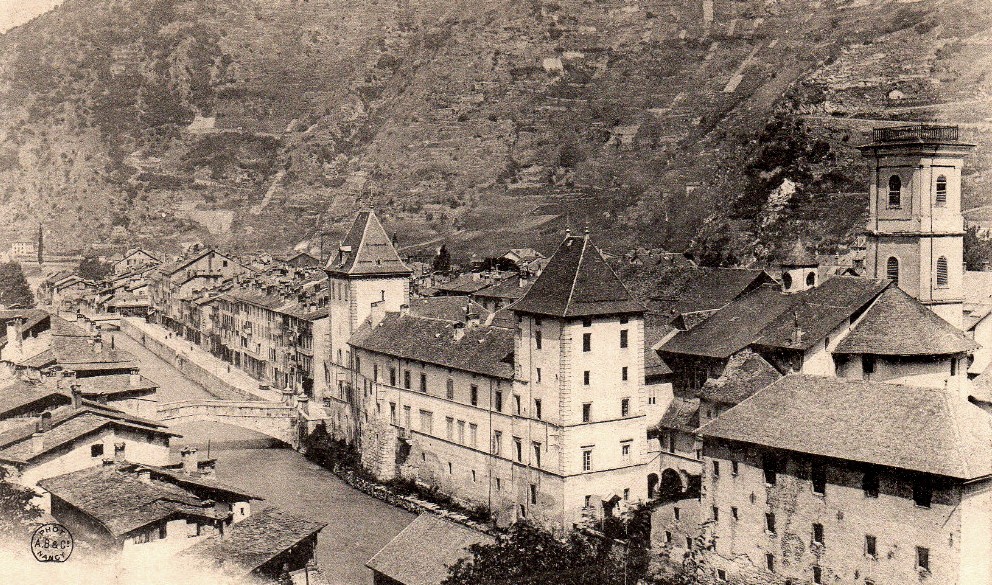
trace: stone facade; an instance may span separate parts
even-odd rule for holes
[[[988,557],[989,535],[992,524],[988,506],[992,485],[987,481],[966,484],[947,479],[882,467],[871,467],[734,443],[707,440],[704,446],[702,520],[709,522],[707,534],[715,541],[714,563],[732,582],[809,583],[989,583],[989,564],[974,561]],[[932,489],[932,500],[927,507],[914,502],[914,482],[926,482]],[[877,494],[868,493],[863,485],[866,469],[878,477]],[[822,494],[814,481],[813,466],[822,466],[825,477]],[[769,483],[764,469],[775,460],[774,486]],[[918,548],[926,549],[927,568],[920,566]]]

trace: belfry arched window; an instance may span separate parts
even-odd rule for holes
[[[935,188],[935,206],[942,206],[946,205],[947,199],[947,180],[945,176],[941,175],[936,179]]]
[[[889,257],[886,263],[886,277],[890,280],[892,280],[895,285],[898,285],[899,277],[899,263],[897,258],[893,257]]]
[[[948,262],[946,257],[942,256],[938,258],[936,265],[936,285],[940,287],[948,286]]]
[[[893,175],[889,178],[888,185],[888,208],[901,208],[901,178],[897,175]]]

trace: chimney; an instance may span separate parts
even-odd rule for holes
[[[40,424],[36,427],[36,432],[32,434],[31,439],[31,448],[32,454],[38,454],[42,452],[44,448],[44,437],[43,433],[38,430],[40,428]]]
[[[465,336],[466,324],[459,322],[453,324],[453,337],[455,341],[460,341]]]
[[[197,448],[187,446],[180,449],[182,471],[185,475],[190,476],[194,475],[198,470],[198,465]]]
[[[202,478],[214,478],[216,475],[216,460],[209,460],[203,463],[206,463],[200,467],[200,474]]]
[[[408,304],[403,304],[401,305],[400,306],[400,314],[401,316],[405,316],[409,315],[409,310],[410,308]]]
[[[140,374],[138,370],[132,370],[129,375],[129,383],[130,387],[134,388],[139,386],[141,382],[141,378]]]
[[[15,317],[6,322],[6,336],[10,350],[9,360],[16,360],[20,358],[23,350],[22,341],[22,323],[20,317]]]
[[[102,337],[98,331],[93,337],[92,341],[93,345],[93,349],[94,353],[98,354],[102,353],[103,347]]]
[[[370,323],[373,328],[379,325],[385,317],[385,301],[376,301],[371,304],[370,317]]]
[[[73,380],[70,385],[71,405],[72,409],[77,409],[81,408],[82,404],[82,394],[80,386],[77,381]]]
[[[137,471],[138,478],[142,483],[149,484],[151,483],[151,471],[146,468],[139,468]]]
[[[38,428],[39,432],[45,433],[51,429],[52,421],[52,414],[50,410],[42,412]]]
[[[294,394],[293,390],[287,387],[282,389],[282,404],[290,406],[294,405],[293,404],[293,400]]]

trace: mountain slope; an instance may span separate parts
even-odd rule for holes
[[[325,231],[338,236],[355,208],[370,202],[383,211],[404,246],[431,248],[446,239],[457,254],[532,242],[546,248],[568,227],[590,226],[608,247],[639,244],[692,249],[717,261],[746,261],[800,231],[826,249],[843,242],[861,227],[865,169],[853,148],[876,120],[947,120],[965,122],[965,136],[985,147],[970,168],[968,205],[992,203],[983,181],[990,158],[987,122],[976,114],[989,106],[989,16],[966,0],[893,1],[571,0],[308,0],[67,0],[61,7],[0,38],[0,207],[0,220],[32,232],[41,220],[56,243],[68,247],[111,241],[169,246],[194,237],[236,248],[282,248]]]

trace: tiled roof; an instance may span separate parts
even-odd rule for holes
[[[873,280],[844,276],[837,276],[815,287],[802,292],[789,294],[795,302],[762,330],[755,343],[766,347],[807,350],[878,297],[890,284],[885,280]]]
[[[68,396],[46,385],[17,380],[13,383],[0,389],[0,419],[4,419],[12,413],[18,412],[35,403],[68,404],[71,400]]]
[[[496,282],[474,292],[473,296],[484,298],[491,298],[515,300],[523,297],[532,285],[533,281],[521,283],[521,278],[517,275],[512,277]]]
[[[395,274],[409,275],[413,272],[400,258],[391,240],[374,212],[369,210],[359,213],[336,255],[332,256],[325,269],[330,272],[355,276],[366,275]]]
[[[41,451],[35,452],[33,448],[31,438],[36,429],[35,419],[27,419],[23,426],[0,433],[0,460],[18,463],[25,463],[45,453],[109,425],[138,429],[144,432],[168,436],[181,436],[168,430],[161,423],[132,415],[111,407],[84,400],[83,407],[76,409],[65,407],[56,411],[51,420],[51,428],[43,434]]]
[[[352,346],[383,354],[505,379],[512,379],[514,371],[511,358],[514,347],[514,331],[506,328],[479,325],[467,329],[461,339],[455,340],[455,324],[450,321],[390,313],[376,326],[372,328],[368,322],[356,332],[348,342]]]
[[[264,498],[242,489],[219,481],[212,477],[206,477],[198,472],[194,475],[189,475],[179,468],[154,466],[136,463],[129,467],[134,470],[145,469],[151,471],[153,478],[163,479],[165,482],[177,485],[194,493],[203,491],[215,493],[220,492],[226,497],[235,500],[263,500]],[[200,494],[201,497],[207,497]]]
[[[789,375],[772,384],[700,428],[698,433],[706,438],[730,440],[802,453],[910,470],[967,480],[992,475],[992,460],[989,456],[989,447],[992,443],[992,417],[976,406],[962,399],[953,391],[803,375]]]
[[[567,318],[630,313],[644,313],[644,308],[630,293],[596,247],[590,241],[589,236],[579,237],[568,236],[549,261],[544,270],[521,300],[514,305],[514,311]]]
[[[750,397],[755,393],[781,377],[780,373],[762,357],[749,349],[745,349],[730,358],[720,377],[708,379],[698,394],[701,399],[717,403],[735,405]]]
[[[687,432],[694,432],[699,426],[699,407],[700,403],[699,399],[688,399],[675,396],[657,426],[661,429],[677,430]]]
[[[645,359],[644,363],[645,377],[662,376],[668,375],[674,373],[671,369],[661,358],[653,348],[657,343],[674,329],[664,325],[657,325],[651,326],[645,325],[644,330],[644,351]]]
[[[849,335],[838,343],[834,353],[912,356],[945,355],[969,352],[977,348],[977,344],[947,322],[897,287],[889,287],[866,312],[862,319],[855,324]]]
[[[659,349],[664,353],[696,355],[720,358],[726,358],[752,344],[775,348],[796,349],[805,350],[821,340],[844,321],[868,304],[888,286],[888,281],[869,280],[853,277],[837,276],[816,287],[797,293],[783,293],[774,285],[764,285],[738,298],[692,329],[680,332]]]
[[[464,322],[466,314],[464,307],[468,306],[469,310],[485,320],[489,313],[486,309],[466,296],[440,296],[415,299],[410,299],[409,314],[413,316],[457,322]]]
[[[177,513],[215,519],[213,506],[203,506],[204,501],[189,492],[169,483],[154,480],[149,483],[142,482],[135,474],[122,471],[116,464],[87,468],[79,471],[39,481],[39,486],[98,521],[115,537],[119,537],[144,526],[170,517]]]
[[[683,354],[722,358],[726,358],[748,346],[758,337],[765,326],[791,307],[795,300],[794,296],[784,294],[772,285],[763,285],[734,301],[689,331],[681,331],[658,349],[663,353]]]
[[[140,375],[137,384],[131,385],[130,374],[110,374],[106,375],[83,377],[75,380],[84,396],[95,395],[108,396],[136,392],[154,391],[159,387],[156,383]]]
[[[316,307],[293,300],[286,299],[278,295],[267,294],[260,291],[241,288],[234,288],[220,296],[225,299],[243,302],[270,310],[277,313],[287,315],[298,319],[312,321],[328,315],[328,308]]]
[[[703,268],[690,267],[683,269],[670,271],[650,296],[669,317],[688,314],[713,311],[722,308],[745,292],[762,284],[774,282],[765,271],[739,268]]]
[[[366,563],[369,568],[403,585],[438,585],[446,579],[449,568],[461,559],[470,556],[469,547],[475,544],[494,544],[493,538],[481,532],[450,522],[429,514],[421,514]]]
[[[492,281],[475,274],[469,273],[460,275],[453,279],[436,287],[437,291],[443,293],[460,295],[471,294],[490,286]]]
[[[246,576],[295,545],[317,533],[325,527],[326,523],[316,522],[277,508],[268,508],[254,513],[246,519],[229,527],[224,537],[212,537],[198,543],[180,553],[180,557],[197,559],[211,563],[219,563],[225,573],[238,576]]]

